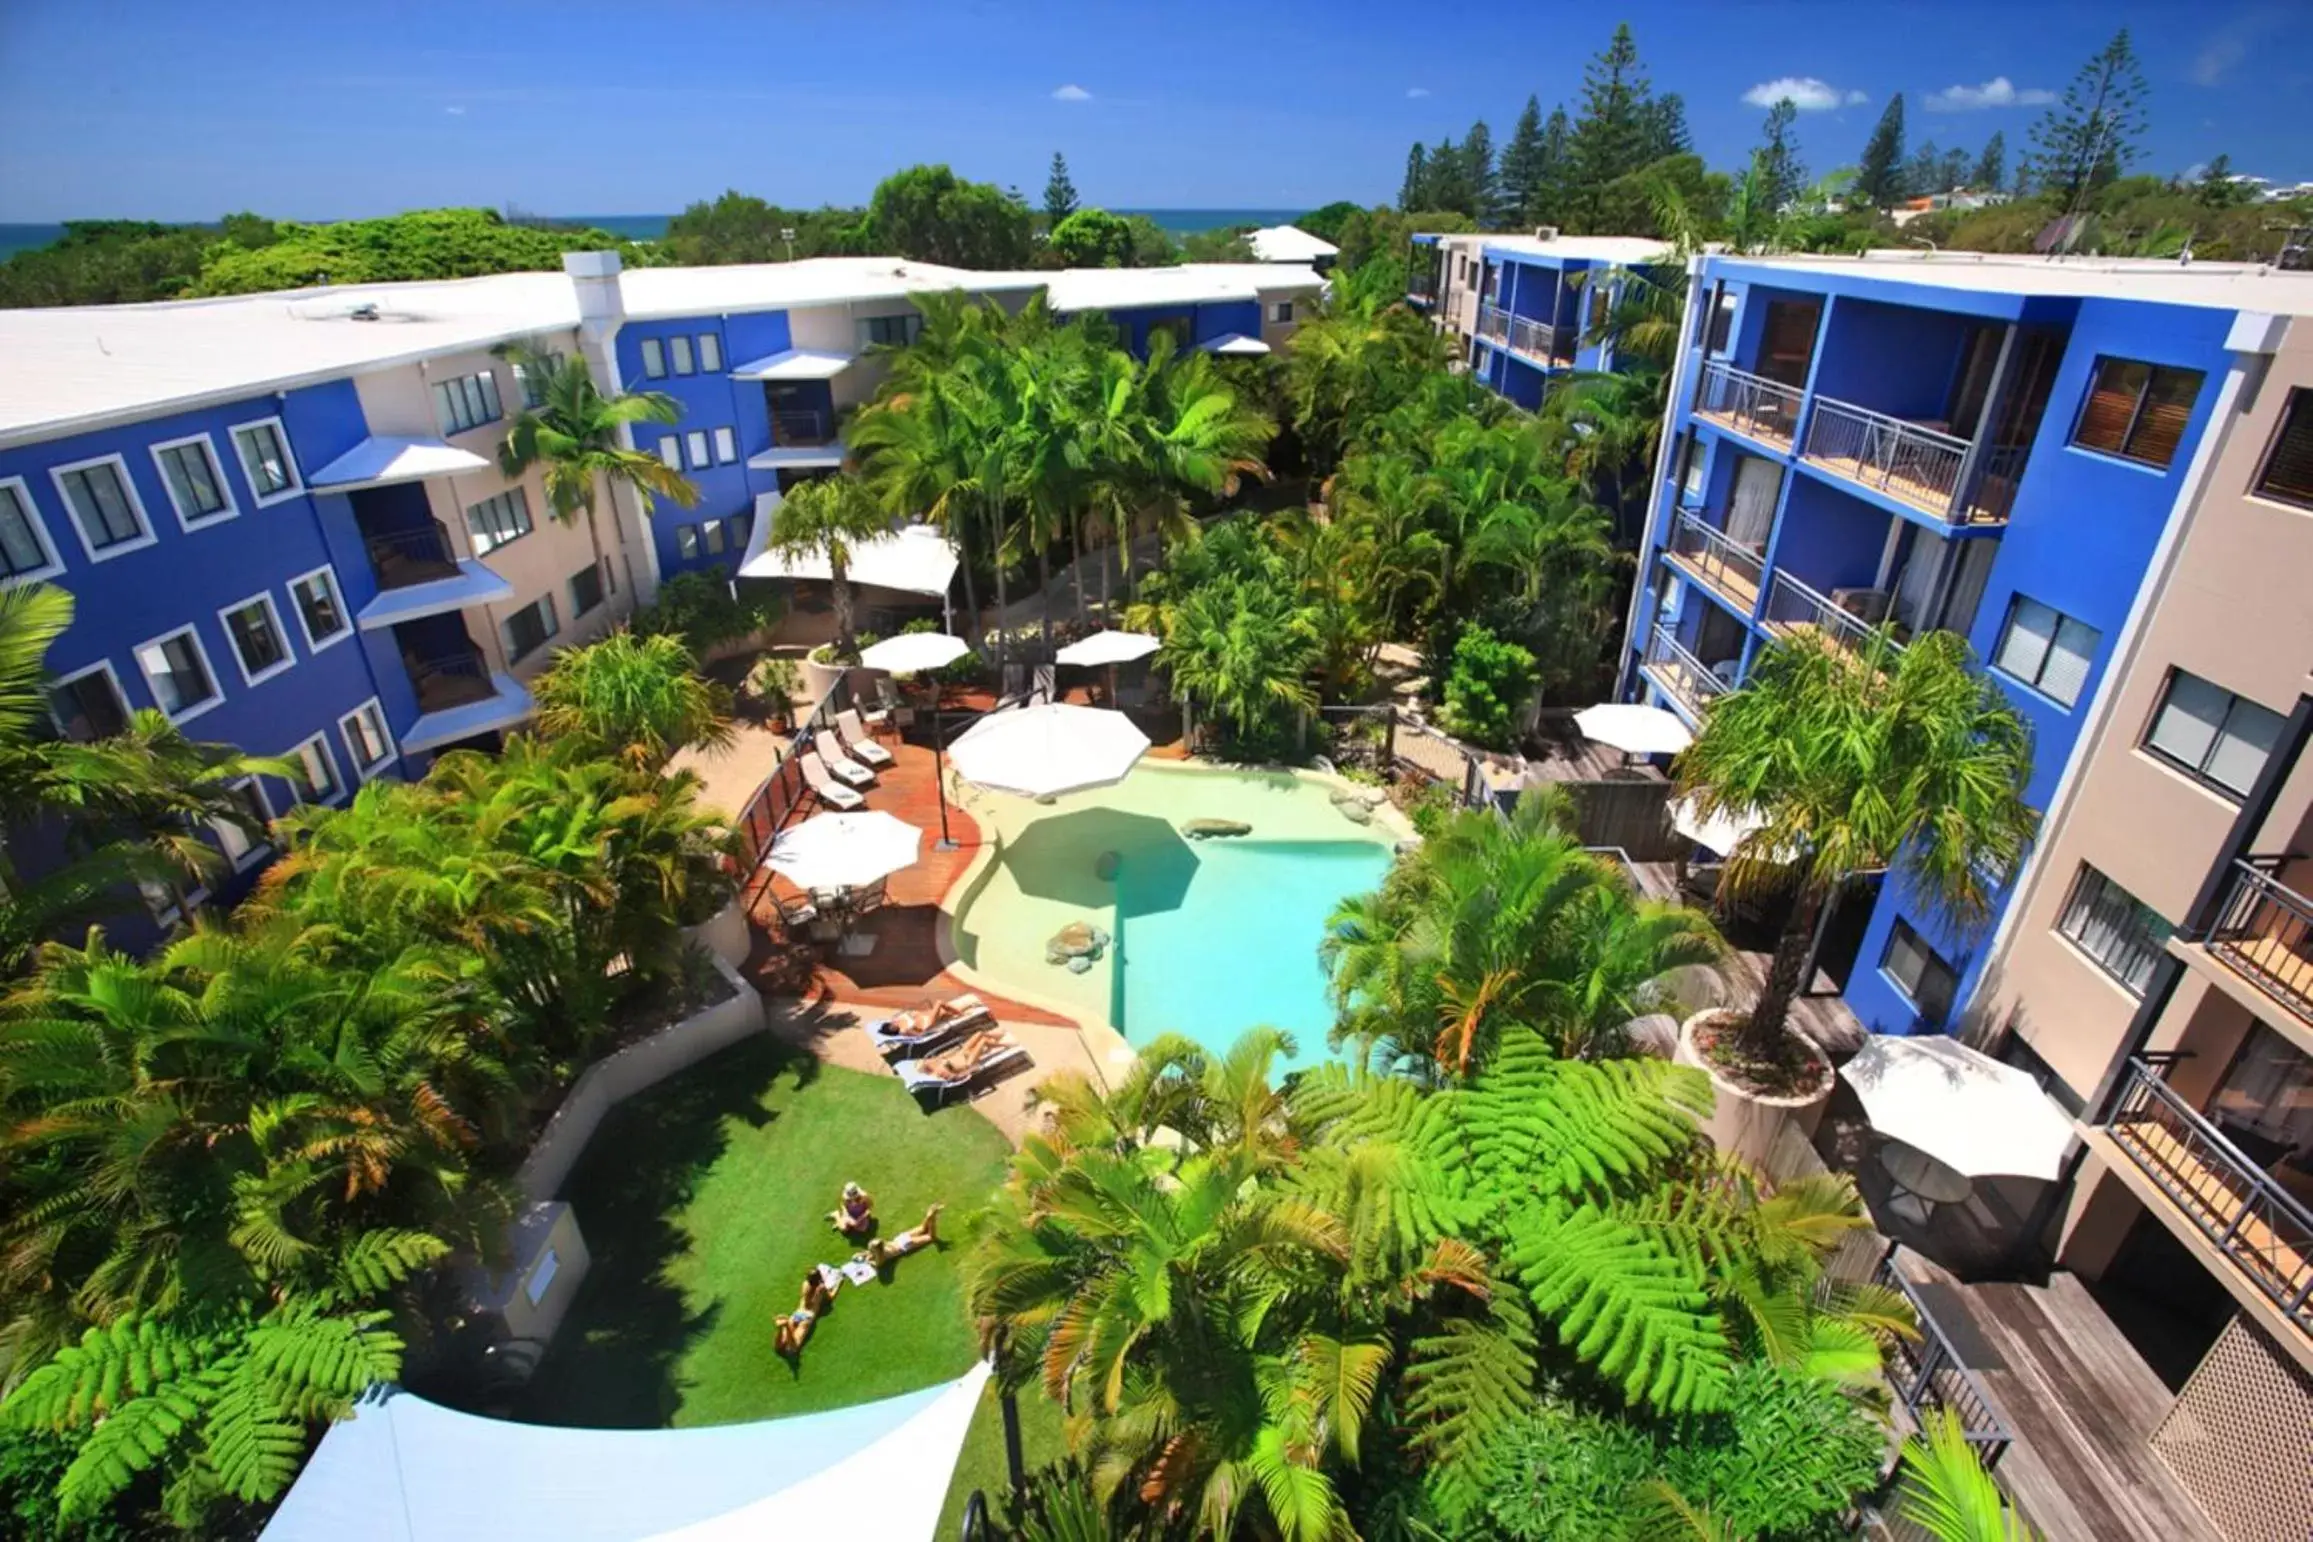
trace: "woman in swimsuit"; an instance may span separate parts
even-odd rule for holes
[[[872,1196],[855,1182],[847,1182],[843,1190],[839,1207],[828,1215],[829,1222],[845,1237],[857,1240],[871,1231],[875,1225]]]

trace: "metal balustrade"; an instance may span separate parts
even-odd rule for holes
[[[2313,1023],[2313,904],[2277,878],[2278,857],[2252,857],[2238,864],[2221,913],[2210,931],[2206,946],[2290,1008],[2301,1019]]]
[[[421,712],[434,712],[483,700],[495,694],[496,688],[488,666],[477,650],[470,649],[427,658],[405,653],[404,664],[412,682]]]
[[[1717,420],[1752,437],[1787,447],[1793,442],[1801,408],[1802,390],[1740,369],[1725,361],[1706,362],[1699,379],[1696,414]]]
[[[1476,329],[1478,336],[1507,347],[1510,333],[1510,319],[1509,314],[1490,302],[1480,306]]]
[[[1715,700],[1731,688],[1729,683],[1686,649],[1667,631],[1658,624],[1651,634],[1641,663],[1651,677],[1698,716]]]
[[[1873,1275],[1876,1283],[1902,1294],[1915,1314],[1920,1331],[1917,1341],[1893,1334],[1887,1342],[1888,1378],[1896,1398],[1917,1423],[1924,1409],[1943,1409],[1957,1417],[1964,1435],[1986,1471],[1993,1470],[2014,1438],[1981,1383],[1960,1358],[1924,1299],[1896,1264],[1892,1249]]]
[[[393,589],[458,576],[458,556],[445,524],[433,519],[428,525],[407,530],[365,536],[365,543],[381,589]]]
[[[1685,573],[1710,587],[1745,617],[1755,609],[1764,579],[1764,552],[1739,543],[1692,512],[1683,511],[1673,531],[1669,550]]]
[[[2253,1284],[2303,1330],[2313,1334],[2313,1213],[2173,1090],[2144,1059],[2131,1058],[2104,1130],[2174,1204]]]
[[[830,444],[835,437],[830,414],[816,409],[777,410],[770,414],[773,444],[780,446],[806,447]]]
[[[1809,423],[1803,458],[1930,513],[1959,522],[1960,485],[1969,447],[1968,441],[1937,429],[1828,398],[1817,398]]]
[[[1859,650],[1871,640],[1874,626],[1791,574],[1779,570],[1772,575],[1763,619],[1768,629],[1780,635],[1812,630],[1847,648]],[[1902,644],[1891,636],[1888,643],[1891,652],[1901,652]]]

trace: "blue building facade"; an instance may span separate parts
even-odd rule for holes
[[[2049,807],[2172,517],[2227,366],[2231,310],[2118,297],[2020,292],[1985,281],[1925,282],[1894,263],[1757,261],[1713,256],[1698,266],[1681,368],[1666,427],[1667,474],[1657,491],[1623,665],[1624,692],[1698,722],[1713,699],[1739,684],[1768,640],[1805,630],[1853,643],[1884,622],[1902,639],[1933,627],[1961,632],[2034,736],[2030,802]],[[1979,982],[1998,916],[1965,929],[1890,875],[1851,891],[1827,920],[1817,954],[1860,1019],[1875,1032],[1932,1031],[1958,1022]]]

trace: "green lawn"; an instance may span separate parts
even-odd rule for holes
[[[930,1202],[946,1201],[942,1230],[960,1239],[963,1219],[1000,1183],[1010,1146],[982,1116],[961,1107],[926,1118],[894,1078],[830,1067],[767,1037],[732,1048],[629,1102],[607,1119],[566,1188],[592,1256],[591,1272],[516,1416],[535,1422],[595,1427],[698,1425],[767,1418],[863,1402],[929,1386],[966,1370],[976,1350],[961,1298],[955,1241],[896,1262],[884,1283],[844,1287],[793,1369],[771,1350],[775,1320],[794,1306],[803,1269],[815,1262],[839,1263],[853,1250],[824,1221],[848,1179],[871,1190],[886,1234],[914,1225]],[[995,1473],[1001,1485],[1001,1437],[995,1438]],[[974,1451],[989,1442],[976,1427]]]

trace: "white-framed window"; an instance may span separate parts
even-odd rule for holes
[[[603,570],[599,566],[591,564],[573,575],[568,582],[573,618],[585,616],[601,605],[605,597]]]
[[[694,469],[704,468],[711,464],[710,441],[708,433],[702,429],[686,432],[685,441],[690,466]]]
[[[101,661],[51,680],[48,689],[51,716],[62,737],[83,743],[118,735],[128,728],[130,712],[113,667],[108,661]]]
[[[1940,1025],[1950,1012],[1958,982],[1957,972],[1902,918],[1895,919],[1882,958],[1881,969],[1918,1010],[1927,1023]]]
[[[559,633],[560,627],[554,597],[550,594],[542,594],[533,602],[512,613],[503,624],[505,646],[509,661],[518,661],[536,651]]]
[[[314,803],[332,803],[346,790],[326,734],[317,734],[290,749],[288,757],[296,762],[299,769],[291,784],[299,802]]]
[[[485,370],[436,382],[432,388],[438,426],[445,436],[465,432],[497,420],[502,416],[502,406],[494,373]]]
[[[697,343],[699,367],[702,373],[720,373],[723,367],[719,338],[715,333],[698,334]]]
[[[301,473],[290,450],[284,426],[277,416],[233,426],[229,432],[258,508],[296,496],[303,491]]]
[[[288,669],[296,661],[270,591],[259,593],[219,611],[219,618],[239,664],[246,683],[252,687]]]
[[[726,550],[727,534],[724,524],[720,521],[709,520],[702,524],[701,533],[705,551],[709,554],[720,555]]]
[[[701,551],[701,541],[699,527],[695,525],[683,525],[676,528],[676,536],[679,556],[686,560],[698,558]]]
[[[2168,922],[2097,869],[2084,863],[2057,920],[2057,929],[2132,995],[2141,999],[2164,952],[2172,928]]]
[[[667,371],[663,346],[657,338],[644,338],[639,343],[640,357],[645,375],[650,378],[665,378]]]
[[[1270,319],[1272,323],[1280,324],[1291,323],[1294,319],[1295,306],[1291,300],[1273,302],[1270,308]]]
[[[665,436],[659,439],[658,448],[659,459],[670,469],[679,471],[683,469],[681,442],[673,436]]]
[[[564,367],[565,355],[559,351],[540,352],[532,360],[516,360],[512,366],[517,385],[526,408],[534,410],[544,406],[549,381]]]
[[[712,432],[714,456],[717,464],[731,464],[737,460],[737,448],[734,428],[728,426],[716,427]]]
[[[216,842],[236,872],[245,871],[263,859],[271,849],[271,840],[253,837],[237,824],[223,819],[212,819],[208,823]],[[245,809],[261,831],[269,830],[274,814],[257,779],[251,776],[232,783],[227,789],[228,795]]]
[[[465,515],[475,555],[479,557],[531,533],[534,528],[525,489],[517,486],[468,506]]]
[[[153,445],[151,453],[181,527],[189,531],[233,517],[238,512],[207,433]]]
[[[2142,744],[2146,750],[2237,801],[2250,792],[2285,724],[2282,715],[2179,668],[2171,672]]]
[[[349,636],[351,629],[333,570],[324,566],[290,579],[288,588],[311,654]]]
[[[676,335],[667,339],[673,373],[678,376],[690,376],[696,372],[692,340],[688,335]]]
[[[396,748],[378,700],[374,696],[338,721],[349,755],[350,763],[359,779],[366,781],[395,758]]]
[[[93,561],[104,561],[153,544],[155,538],[122,456],[115,454],[51,469],[50,476],[69,513],[87,556]]]
[[[217,679],[195,628],[188,625],[139,645],[134,651],[138,665],[161,711],[176,724],[191,720],[223,700]]]
[[[61,564],[23,477],[0,479],[0,588],[50,577],[61,569]]]
[[[2019,594],[2014,597],[1991,659],[1992,667],[2064,706],[2076,705],[2101,638],[2100,630]]]

